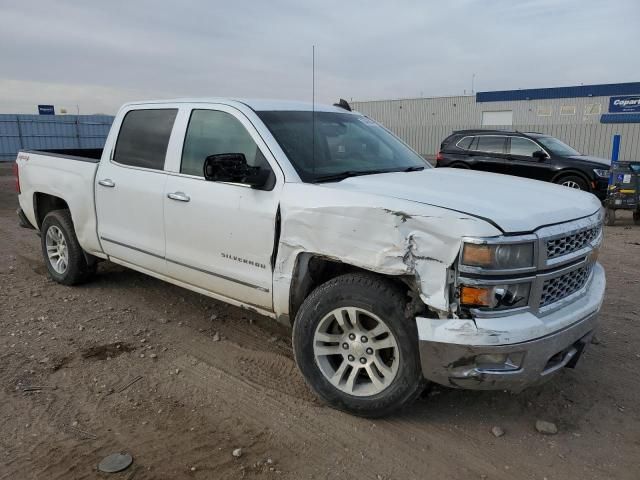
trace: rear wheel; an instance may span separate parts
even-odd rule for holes
[[[583,178],[577,175],[570,175],[559,178],[556,182],[558,184],[570,188],[577,189],[585,191],[590,191],[587,181]]]
[[[635,225],[640,225],[640,210],[637,210],[633,212],[633,220]]]
[[[77,240],[69,210],[54,210],[45,216],[41,226],[41,243],[44,260],[50,277],[57,282],[66,285],[74,285],[88,280],[96,271],[95,265],[89,265]]]
[[[404,293],[393,284],[377,276],[365,274],[348,274],[333,279],[317,288],[303,303],[296,317],[293,332],[293,342],[296,361],[307,382],[320,398],[333,407],[361,416],[376,417],[385,415],[413,401],[422,391],[424,384],[419,359],[417,331],[415,321],[404,316],[406,301]]]

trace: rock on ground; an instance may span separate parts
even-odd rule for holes
[[[556,434],[558,431],[557,427],[554,423],[542,420],[537,420],[535,426],[536,430],[541,433],[551,435]]]

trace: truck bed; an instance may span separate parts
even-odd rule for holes
[[[21,152],[39,154],[52,157],[60,157],[64,158],[68,157],[69,159],[94,163],[98,163],[101,158],[103,150],[102,148],[95,148],[91,149],[58,149],[36,150],[21,150]]]
[[[62,199],[67,203],[76,228],[76,233],[79,243],[86,252],[99,255],[102,250],[98,240],[95,210],[95,178],[102,149],[55,149],[47,151],[37,150],[22,150],[18,152],[17,160],[21,186],[20,203],[24,213],[31,224],[39,228],[37,213],[34,206],[39,195],[49,195]]]

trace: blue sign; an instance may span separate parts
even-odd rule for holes
[[[53,105],[38,105],[38,111],[40,115],[55,115],[55,110]]]
[[[634,112],[640,112],[640,95],[635,96],[622,96],[610,97],[609,108],[609,112],[619,113]]]

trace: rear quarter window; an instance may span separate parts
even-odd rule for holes
[[[475,137],[469,136],[468,136],[461,138],[456,144],[458,148],[465,150],[469,150],[469,149],[474,138]]]
[[[163,170],[169,140],[178,109],[150,109],[148,110],[132,110],[125,115],[118,135],[113,160],[121,164],[132,166],[159,170]]]

